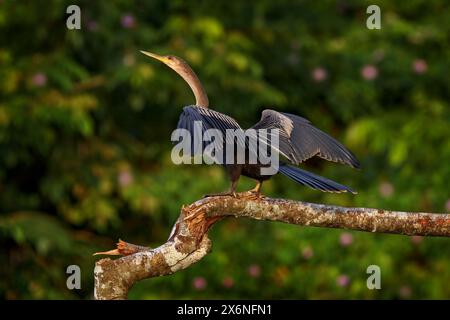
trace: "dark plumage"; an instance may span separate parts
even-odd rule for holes
[[[261,129],[279,129],[279,149],[274,151],[280,154],[290,163],[296,165],[312,157],[317,156],[332,162],[338,162],[356,168],[360,167],[358,160],[351,152],[335,139],[312,125],[308,120],[298,116],[268,109],[263,111],[260,121],[251,128],[257,131]],[[219,129],[225,139],[227,129],[243,130],[234,119],[226,115],[208,108],[208,98],[196,75],[183,59],[172,56],[160,56],[147,52],[143,53],[161,61],[177,72],[189,84],[196,98],[196,105],[184,107],[178,123],[178,128],[188,130],[194,143],[199,134],[209,129]],[[278,172],[303,185],[319,190],[329,192],[349,192],[356,193],[352,189],[328,179],[292,166],[285,163],[280,163]],[[273,175],[262,175],[260,170],[263,166],[258,158],[257,164],[249,164],[247,160],[244,164],[224,164],[231,181],[231,188],[223,194],[234,194],[239,177],[243,175],[259,181],[257,185],[252,191],[259,193],[262,182],[271,178]],[[213,142],[216,149],[222,148],[226,149],[236,143],[244,148],[248,159],[248,154],[256,151],[249,147],[248,141],[240,136],[236,142],[223,140]],[[196,132],[194,124],[195,120],[202,122],[201,132]],[[205,142],[198,149],[192,148],[192,155],[204,149]],[[263,143],[267,140],[258,138],[258,143]],[[225,159],[215,159],[223,163]]]
[[[309,121],[301,117],[272,110],[264,110],[260,121],[251,128],[256,129],[280,129],[280,153],[291,163],[296,165],[314,156],[318,156],[327,160],[347,164],[355,168],[359,168],[360,164],[354,155],[335,139],[311,125]],[[225,137],[226,129],[242,129],[234,119],[226,115],[216,111],[196,106],[186,106],[181,113],[177,128],[188,130],[192,138],[191,145],[201,132],[193,131],[193,121],[202,121],[202,134],[209,129],[219,129]],[[332,192],[354,192],[352,189],[328,179],[281,162],[279,172],[297,182],[317,190]],[[261,164],[247,164],[224,164],[230,177],[232,184],[229,192],[234,193],[237,181],[241,174],[261,182],[270,179],[271,175],[260,175]],[[228,145],[234,145],[232,141],[223,141],[215,147],[226,149]],[[242,140],[236,143],[243,145],[246,141]],[[200,147],[197,151],[203,151]]]

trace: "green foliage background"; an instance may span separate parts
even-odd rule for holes
[[[165,241],[182,204],[190,203],[206,193],[224,190],[228,184],[220,167],[175,165],[170,161],[170,136],[182,107],[195,101],[188,87],[172,70],[139,54],[139,49],[180,56],[188,60],[205,85],[212,107],[236,118],[245,127],[258,121],[262,110],[269,107],[303,116],[344,142],[362,160],[362,171],[322,161],[309,161],[303,167],[358,189],[359,195],[325,194],[302,187],[281,176],[263,186],[267,195],[331,204],[433,212],[450,212],[450,130],[449,85],[450,81],[449,12],[448,1],[429,0],[391,1],[178,1],[24,1],[2,0],[0,6],[0,295],[6,299],[92,298],[94,252],[111,249],[118,237],[134,243],[156,246]],[[450,240],[444,239],[372,234],[231,219],[217,224],[210,233],[214,243],[213,253],[194,266],[173,276],[143,281],[134,287],[129,297],[137,299],[172,298],[382,298],[450,298]],[[69,291],[66,287],[66,266],[77,263],[82,269],[82,290]],[[366,267],[372,263],[382,267],[382,290],[366,289]],[[66,7],[78,3],[82,12],[82,30],[66,30]],[[382,30],[366,29],[366,7],[377,3],[382,9]],[[251,188],[253,182],[243,178],[239,189]]]

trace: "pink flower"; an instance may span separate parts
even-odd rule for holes
[[[346,287],[348,286],[350,282],[350,278],[347,275],[343,274],[344,275],[339,275],[337,279],[336,280],[336,284],[341,287]]]
[[[394,187],[388,182],[382,182],[379,187],[379,191],[382,196],[386,198],[391,196],[394,192]]]
[[[446,202],[445,206],[446,210],[446,211],[450,212],[450,200],[449,198]]]
[[[420,244],[423,240],[423,237],[421,236],[411,236],[411,242],[416,245]]]
[[[413,71],[418,74],[422,74],[426,72],[428,69],[428,65],[426,61],[422,59],[415,59],[413,62],[412,67]]]
[[[249,266],[247,271],[250,276],[255,278],[260,276],[261,272],[261,269],[259,265],[254,264]]]
[[[229,277],[225,277],[222,282],[222,285],[226,288],[232,288],[234,286],[234,282],[233,278]]]
[[[314,81],[319,82],[321,82],[327,79],[328,75],[327,70],[321,67],[317,67],[313,70],[312,75],[312,77]]]
[[[119,184],[123,187],[125,187],[129,185],[134,181],[133,176],[130,171],[126,170],[124,170],[119,173],[118,180]]]
[[[192,284],[194,288],[195,289],[200,291],[205,289],[207,286],[207,281],[202,277],[196,277],[195,279],[194,277]]]
[[[353,238],[352,234],[345,232],[340,235],[340,242],[341,246],[346,247],[352,244],[353,240]]]
[[[122,16],[121,21],[122,26],[127,29],[134,28],[135,26],[136,25],[134,16],[130,14],[126,14]]]
[[[378,77],[378,69],[373,65],[365,65],[361,70],[361,74],[364,79],[367,80],[372,80]]]
[[[31,80],[32,84],[36,87],[42,87],[46,85],[47,81],[47,76],[43,73],[39,72],[33,75]]]
[[[308,260],[313,257],[314,253],[313,249],[310,247],[309,246],[305,247],[302,251],[302,255],[304,259]]]
[[[402,286],[399,290],[399,295],[403,298],[409,298],[411,296],[412,292],[411,288],[408,286]]]

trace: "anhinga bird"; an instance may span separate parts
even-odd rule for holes
[[[298,116],[267,109],[262,112],[261,120],[251,128],[256,129],[279,129],[279,153],[288,159],[291,163],[296,165],[312,157],[316,156],[331,161],[346,164],[354,168],[359,168],[360,164],[354,155],[340,143],[329,135],[314,127],[308,120]],[[189,65],[182,59],[173,55],[163,56],[148,52],[140,51],[144,54],[160,61],[175,71],[188,83],[196,99],[195,105],[184,107],[178,123],[178,128],[188,130],[193,135],[193,121],[201,121],[204,126],[203,130],[210,129],[218,129],[224,134],[227,129],[240,130],[241,126],[232,118],[219,112],[209,109],[209,101],[206,93],[200,81]],[[349,192],[356,193],[350,188],[328,179],[281,162],[278,171],[300,184],[319,190],[327,192]],[[255,164],[243,163],[245,164],[224,164],[231,181],[230,189],[219,195],[235,195],[236,188],[239,177],[243,175],[257,180],[257,186],[250,191],[259,194],[263,181],[270,179],[272,175],[262,175],[260,170],[263,165],[259,163]]]

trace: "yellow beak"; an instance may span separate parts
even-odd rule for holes
[[[142,51],[139,51],[145,55],[158,60],[166,64],[168,60],[166,57],[155,54],[150,52],[140,50]]]

